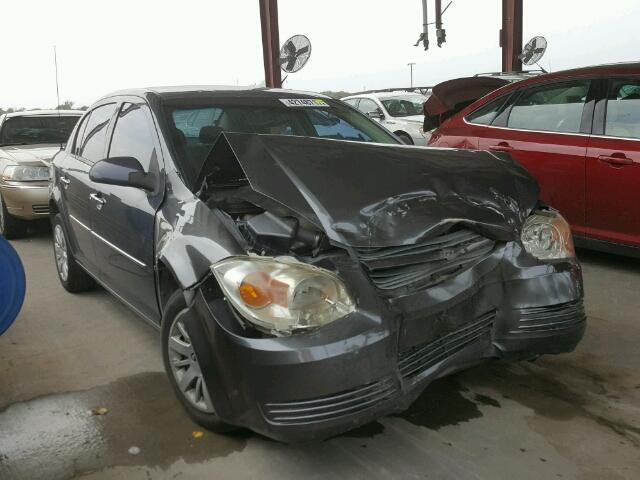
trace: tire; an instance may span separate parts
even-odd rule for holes
[[[3,200],[0,194],[0,235],[3,235],[7,240],[16,239],[24,237],[27,232],[27,227],[26,222],[15,217],[9,213]]]
[[[78,265],[69,246],[69,243],[60,214],[56,214],[52,221],[54,259],[59,279],[63,287],[70,293],[79,293],[93,289],[96,285],[95,280]]]
[[[401,140],[404,144],[409,145],[414,145],[414,143],[411,137],[407,134],[403,132],[400,132],[396,134]]]
[[[209,430],[219,433],[228,433],[239,429],[237,427],[227,424],[221,421],[215,412],[209,393],[203,378],[197,356],[195,351],[181,321],[183,315],[187,310],[187,305],[182,291],[178,290],[171,295],[165,306],[162,322],[162,351],[164,366],[174,392],[188,414],[196,423]],[[182,379],[188,379],[182,383]]]

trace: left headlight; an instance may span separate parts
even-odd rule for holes
[[[345,316],[354,310],[354,303],[341,280],[331,272],[287,258],[241,257],[234,257],[215,264],[211,267],[226,297],[245,319],[261,329],[276,335],[287,335],[320,327]]]
[[[2,174],[2,179],[6,181],[49,181],[49,168],[45,166],[13,166],[9,166],[5,168]]]
[[[525,250],[540,260],[562,259],[575,257],[575,250],[569,223],[558,213],[549,209],[549,211],[536,211],[526,220],[522,232],[521,237]]]

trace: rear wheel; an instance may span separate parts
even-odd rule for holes
[[[27,231],[26,222],[15,217],[9,213],[4,202],[0,194],[0,235],[2,235],[8,239],[15,239],[24,237]]]
[[[187,305],[182,290],[175,291],[167,302],[164,312],[162,324],[162,344],[164,365],[172,386],[178,398],[189,415],[195,422],[210,430],[220,433],[226,433],[237,429],[237,427],[221,422],[215,411],[202,371],[198,357],[185,327],[185,317],[187,310]]]
[[[89,290],[95,287],[95,280],[81,268],[77,263],[70,249],[60,215],[58,213],[54,218],[52,223],[53,229],[53,239],[54,255],[57,271],[61,284],[68,292],[77,293]]]

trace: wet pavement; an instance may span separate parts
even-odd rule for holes
[[[29,283],[25,306],[18,321],[0,340],[0,480],[51,480],[75,478],[106,479],[303,478],[538,479],[638,479],[640,470],[640,261],[581,251],[585,277],[589,326],[583,343],[571,354],[515,364],[492,362],[433,383],[409,410],[397,416],[390,416],[339,437],[315,444],[287,446],[247,432],[224,436],[202,430],[188,419],[173,394],[161,366],[159,334],[102,290],[74,296],[64,292],[57,281],[48,234],[44,231],[31,238],[13,242],[24,261]]]

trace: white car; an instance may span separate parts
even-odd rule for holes
[[[423,123],[424,119],[423,106],[428,97],[418,93],[403,91],[395,92],[385,92],[358,94],[342,98],[341,100],[356,108],[366,115],[382,124],[387,129],[394,133],[406,144],[426,146],[431,133],[423,131]]]

